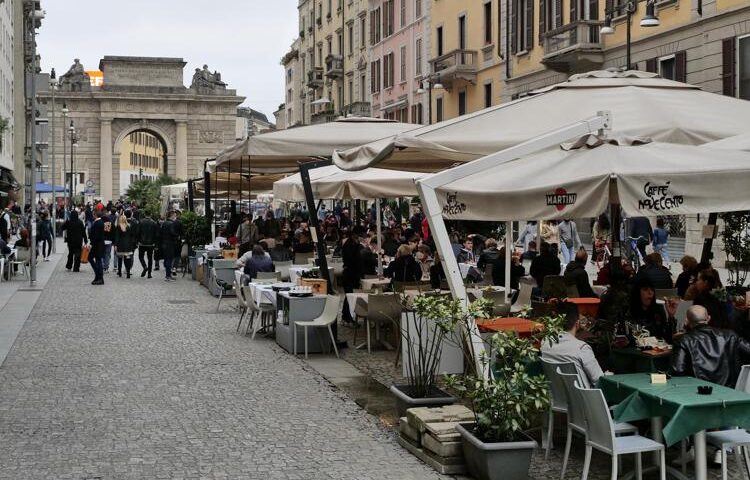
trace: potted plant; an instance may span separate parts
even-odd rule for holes
[[[403,361],[405,365],[407,384],[393,384],[390,389],[397,399],[398,414],[404,416],[407,409],[415,407],[436,407],[453,404],[457,399],[436,386],[444,345],[452,343],[463,348],[462,337],[458,331],[466,323],[468,318],[487,317],[492,308],[492,302],[480,300],[467,306],[461,301],[445,296],[423,294],[415,297],[411,303],[406,300],[407,296],[402,296],[402,303],[407,313],[407,321],[402,323],[400,319],[392,319],[405,343],[403,350]]]
[[[202,248],[211,241],[211,229],[207,219],[203,216],[188,211],[181,215],[181,222],[183,226],[185,241],[188,246],[188,255],[191,271],[195,276],[196,268],[196,261],[195,248],[198,247]],[[194,275],[193,279],[196,279]]]
[[[461,433],[464,453],[469,473],[481,480],[510,480],[527,478],[532,455],[537,443],[525,433],[549,407],[550,402],[547,381],[543,375],[532,375],[527,372],[528,365],[538,360],[539,353],[538,346],[543,342],[556,341],[562,329],[563,317],[551,316],[538,320],[545,326],[526,338],[520,338],[516,332],[498,332],[488,339],[489,349],[481,358],[481,364],[487,369],[490,365],[490,358],[495,358],[492,378],[486,378],[482,372],[464,376],[449,376],[446,384],[470,402],[475,418],[473,423],[460,424],[457,430]]]

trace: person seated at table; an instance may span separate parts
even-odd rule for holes
[[[430,276],[430,269],[433,263],[432,254],[431,248],[424,244],[422,244],[417,247],[417,252],[415,253],[415,257],[421,269],[422,273],[421,280],[429,280]]]
[[[680,298],[684,298],[690,285],[693,283],[698,272],[697,269],[698,262],[693,256],[686,255],[681,258],[679,262],[682,267],[682,271],[677,278],[674,285]]]
[[[250,250],[242,255],[235,261],[235,265],[240,268],[244,268],[246,264],[252,257],[254,253],[252,248]],[[264,255],[271,258],[270,254],[266,250],[261,241],[255,245],[258,246],[262,249]]]
[[[400,239],[400,235],[399,231],[395,228],[393,228],[386,237],[382,245],[383,250],[385,255],[392,257],[396,255],[399,245],[401,244]]]
[[[14,248],[30,248],[29,236],[29,232],[26,228],[22,228],[19,232],[19,239],[15,241]]]
[[[9,255],[12,251],[5,240],[4,239],[0,237],[0,255]]]
[[[569,303],[565,303],[558,306],[558,312],[565,317],[564,326],[565,332],[560,335],[558,342],[544,342],[541,347],[542,358],[551,362],[560,363],[574,363],[585,388],[595,387],[599,379],[604,373],[595,357],[592,347],[587,343],[575,337],[581,329],[580,316],[577,306]]]
[[[575,259],[568,264],[565,270],[564,279],[566,285],[575,286],[577,289],[579,297],[584,298],[598,298],[593,290],[590,283],[588,274],[585,269],[588,258],[588,253],[582,246],[576,253]]]
[[[466,237],[461,248],[456,257],[458,263],[472,263],[475,261],[474,248],[474,243],[472,237]]]
[[[552,250],[549,244],[542,242],[540,252],[538,256],[532,260],[530,267],[530,274],[535,280],[537,284],[536,291],[537,296],[541,294],[543,286],[544,278],[549,275],[560,276],[561,268],[561,263],[559,258]]]
[[[673,289],[673,283],[670,271],[665,267],[663,265],[662,256],[658,253],[655,252],[647,255],[644,259],[644,264],[638,271],[635,277],[636,281],[645,278],[649,279],[656,289]]]
[[[699,272],[695,281],[686,294],[686,298],[692,300],[694,305],[700,305],[705,307],[708,311],[711,318],[710,325],[716,328],[729,328],[728,307],[726,300],[720,299],[716,294],[723,290],[719,274],[715,269],[709,267]]]
[[[396,282],[416,282],[421,280],[422,274],[422,270],[415,259],[411,252],[411,248],[407,245],[401,245],[398,250],[395,258],[388,266],[384,272],[384,275]]]
[[[750,362],[750,343],[740,337],[732,331],[719,329],[710,326],[711,318],[708,311],[705,307],[695,305],[688,308],[686,326],[688,331],[674,342],[670,371],[673,376],[692,376],[703,380],[733,388],[737,381],[742,365]]]
[[[314,246],[311,241],[311,237],[309,231],[304,231],[299,234],[297,243],[294,246],[294,253],[312,253],[314,250]]]
[[[447,281],[447,277],[445,274],[441,261],[440,261],[438,252],[436,251],[433,259],[433,263],[430,269],[429,276],[430,274],[430,284],[433,289],[440,289],[442,284]]]
[[[243,271],[250,279],[254,279],[258,277],[258,272],[274,272],[275,268],[274,264],[270,257],[263,249],[260,245],[256,244],[252,249],[250,258],[245,262]]]
[[[479,256],[477,263],[477,269],[483,273],[487,264],[491,264],[496,261],[500,253],[497,247],[497,240],[493,238],[487,238],[485,241],[485,248]]]
[[[281,237],[277,237],[274,242],[274,246],[270,249],[269,254],[274,262],[284,262],[292,260],[291,252],[281,239]]]
[[[511,257],[510,275],[511,283],[510,288],[517,290],[513,300],[517,297],[519,286],[519,279],[525,275],[525,269],[520,261],[520,256],[514,251]],[[493,268],[492,275],[493,285],[500,286],[505,286],[505,246],[500,248],[498,257],[493,263]]]
[[[635,282],[634,286],[631,292],[630,313],[631,320],[637,324],[648,330],[650,336],[661,338],[671,344],[676,321],[674,317],[674,313],[670,314],[668,319],[664,307],[656,302],[655,289],[650,280],[646,278],[642,278]]]
[[[528,241],[527,250],[523,252],[522,256],[522,260],[532,260],[536,258],[539,254],[536,241]]]
[[[361,275],[376,275],[378,271],[378,258],[377,254],[378,248],[377,241],[377,237],[373,237],[366,241],[364,247],[360,252],[361,270]]]

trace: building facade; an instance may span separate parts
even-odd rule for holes
[[[247,137],[257,135],[261,133],[272,131],[276,129],[276,125],[270,122],[265,114],[248,107],[239,107],[237,110],[237,116],[246,120],[243,124],[246,128],[245,134],[239,138],[241,140]]]
[[[303,100],[302,95],[306,89],[303,83],[303,78],[305,74],[301,68],[300,55],[300,48],[301,38],[296,38],[290,48],[281,61],[284,71],[285,98],[283,103],[275,113],[277,129],[284,129],[304,124],[302,104]]]
[[[12,19],[11,25],[13,42],[12,49],[12,57],[13,71],[12,75],[13,91],[12,126],[9,127],[9,143],[12,150],[12,168],[15,181],[22,187],[26,184],[27,173],[25,153],[26,143],[26,121],[25,76],[25,67],[24,36],[24,11],[23,2],[19,0],[6,1],[0,6],[3,10],[10,8]],[[23,190],[16,197],[23,203]],[[7,188],[8,184],[3,184],[3,188]]]
[[[371,45],[369,49],[372,116],[392,119],[405,123],[424,123],[426,116],[427,100],[422,88],[423,79],[429,72],[428,56],[431,50],[430,21],[431,1],[413,0],[370,0],[369,9],[370,25],[376,26],[369,31]]]
[[[120,154],[120,188],[125,193],[130,184],[136,181],[144,179],[156,180],[164,172],[165,156],[166,150],[159,138],[147,132],[141,131],[131,133],[123,142]],[[74,182],[80,184],[76,191],[83,191],[79,189],[84,186],[80,173],[73,172],[74,176],[78,177]]]

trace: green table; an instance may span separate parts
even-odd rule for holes
[[[661,441],[662,435],[666,445],[670,446],[691,435],[694,437],[696,479],[706,480],[705,430],[709,429],[733,426],[750,428],[750,394],[742,392],[691,377],[673,377],[665,384],[650,384],[650,374],[636,373],[630,374],[605,376],[600,379],[599,385],[608,401],[618,404],[613,413],[614,419],[619,422],[627,422],[652,418],[655,439]],[[709,395],[698,395],[697,386],[709,385],[713,387],[713,393]],[[662,417],[666,423],[661,429]]]
[[[628,373],[641,372],[645,373],[666,372],[670,368],[671,352],[666,352],[659,355],[653,355],[643,352],[637,348],[633,347],[626,348],[612,348],[610,355],[610,362],[612,370],[616,373]]]

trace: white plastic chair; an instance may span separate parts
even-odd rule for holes
[[[545,461],[549,457],[549,453],[553,445],[554,425],[554,413],[568,414],[568,408],[567,397],[562,379],[559,375],[558,371],[565,373],[574,374],[578,373],[573,363],[561,363],[551,362],[541,357],[542,366],[544,374],[549,383],[550,389],[551,404],[548,413],[546,429]]]
[[[586,442],[583,472],[581,479],[584,480],[588,479],[593,448],[612,456],[612,467],[611,479],[617,479],[620,455],[636,454],[636,480],[642,480],[642,452],[660,452],[660,480],[666,480],[665,446],[661,443],[639,435],[615,436],[615,427],[602,391],[598,389],[583,389],[576,386],[582,401],[586,419]]]
[[[733,448],[735,452],[735,457],[738,463],[738,467],[742,472],[742,456],[744,451],[745,459],[745,467],[750,475],[750,464],[748,464],[748,456],[750,453],[750,433],[744,429],[738,428],[726,430],[714,431],[706,433],[706,443],[721,450],[721,461],[722,480],[727,480],[727,457],[728,449]],[[743,392],[750,393],[750,365],[743,365],[736,385],[735,389]]]
[[[568,463],[572,441],[572,435],[574,431],[579,434],[586,436],[586,420],[583,402],[577,389],[575,384],[581,385],[578,374],[568,374],[564,373],[558,368],[557,373],[562,380],[566,395],[568,407],[567,418],[567,433],[565,451],[560,479],[564,479]],[[636,426],[628,423],[623,423],[615,422],[614,427],[616,436],[627,434],[637,434],[638,430]]]
[[[234,285],[218,277],[217,274],[216,269],[212,267],[211,270],[211,277],[213,281],[215,288],[218,289],[219,294],[219,298],[216,310],[216,312],[219,312],[221,303],[224,295],[231,294],[235,292]]]
[[[305,358],[308,359],[308,340],[307,331],[308,327],[317,328],[327,328],[336,356],[339,356],[335,338],[333,334],[331,326],[336,322],[339,311],[339,305],[340,301],[339,296],[327,295],[324,310],[320,316],[310,321],[300,321],[294,322],[293,333],[294,337],[293,342],[293,354],[297,355],[297,326],[304,327],[304,338]]]
[[[19,265],[23,270],[24,275],[28,280],[29,276],[28,271],[28,267],[30,260],[30,249],[23,247],[16,247],[16,252],[14,257],[8,264],[8,268],[10,268],[11,275],[13,275],[14,267]]]
[[[247,305],[250,311],[250,314],[245,332],[245,336],[252,328],[252,334],[251,338],[253,340],[258,330],[273,326],[274,318],[272,317],[276,314],[276,310],[274,306],[269,304],[264,304],[255,300],[252,288],[249,285],[241,287],[246,300]],[[255,318],[260,315],[260,328],[254,328]]]
[[[519,294],[515,303],[511,307],[511,312],[513,313],[518,312],[528,305],[531,305],[531,298],[533,287],[531,284],[525,283],[519,283]]]
[[[235,287],[237,301],[239,310],[241,314],[239,320],[236,330],[239,333],[243,319],[245,315],[248,311],[248,307],[247,300],[245,296],[245,292],[242,285],[235,279],[234,289]]]

